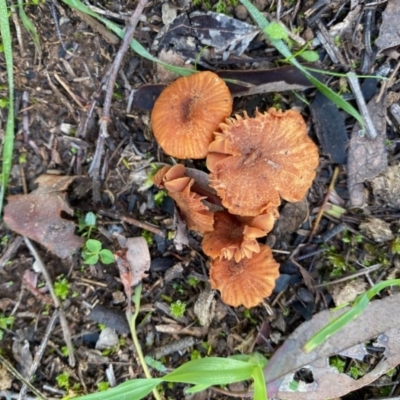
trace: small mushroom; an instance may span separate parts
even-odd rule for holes
[[[176,203],[188,228],[197,232],[202,233],[213,230],[213,214],[208,207],[204,205],[202,201],[205,198],[190,190],[194,183],[194,179],[185,176],[185,168],[182,164],[178,164],[172,167],[164,166],[153,178],[153,182],[158,186],[167,190],[169,195]]]
[[[208,152],[208,147],[214,137],[213,133],[218,130],[219,126],[232,112],[232,97],[227,86],[222,79],[212,72],[207,71],[197,73],[190,76],[177,79],[162,92],[156,101],[151,114],[151,122],[154,135],[158,143],[165,153],[174,157],[182,159],[192,158],[196,159],[205,158]]]
[[[290,202],[299,201],[304,197],[315,176],[315,169],[318,165],[319,160],[317,147],[308,136],[305,122],[300,114],[294,110],[283,112],[272,108],[263,114],[256,111],[256,118],[249,118],[245,112],[244,118],[238,115],[234,118],[228,119],[220,127],[222,132],[215,134],[215,140],[210,144],[207,159],[207,166],[210,171],[211,186],[216,190],[221,199],[223,204],[232,214],[248,216],[256,216],[263,213],[267,210],[278,207],[280,203],[280,197]]]
[[[225,211],[214,213],[214,230],[204,234],[202,245],[204,253],[214,259],[218,257],[228,258],[228,260],[233,259],[238,262],[245,257],[250,258],[253,254],[260,252],[260,245],[256,239],[264,236],[272,230],[274,223],[278,216],[278,212],[275,208],[266,213],[256,217],[240,217],[232,215]]]
[[[279,265],[273,258],[271,249],[268,246],[260,245],[260,252],[255,254],[250,258],[242,258],[238,263],[233,259],[218,258],[212,261],[210,273],[210,279],[212,288],[220,291],[222,299],[226,304],[236,307],[242,305],[248,308],[254,307],[261,303],[264,298],[270,296],[275,286],[275,282],[279,275]]]

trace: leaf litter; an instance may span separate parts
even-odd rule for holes
[[[303,247],[315,215],[314,210],[321,204],[324,190],[329,181],[332,162],[345,164],[346,140],[346,131],[354,122],[339,112],[334,117],[330,116],[324,124],[319,115],[308,119],[309,133],[314,140],[317,133],[319,144],[323,145],[323,154],[331,158],[322,162],[316,181],[309,194],[308,201],[301,204],[286,204],[280,209],[281,217],[273,233],[276,234],[274,249],[279,253],[282,276],[288,277],[288,284],[279,292],[272,295],[266,310],[262,307],[248,313],[241,309],[231,309],[224,305],[216,294],[203,285],[207,278],[207,265],[202,258],[199,245],[201,239],[186,230],[183,222],[179,223],[178,236],[174,246],[170,239],[175,228],[171,217],[162,214],[161,207],[152,205],[153,189],[145,189],[140,193],[130,188],[130,182],[125,170],[131,167],[122,156],[118,164],[113,163],[120,154],[118,150],[128,148],[125,144],[132,142],[141,154],[156,153],[152,140],[148,134],[147,116],[136,109],[128,116],[122,110],[126,109],[124,101],[118,100],[117,96],[122,94],[117,91],[114,101],[122,106],[114,109],[115,115],[122,123],[116,125],[116,132],[110,132],[110,147],[114,152],[107,160],[106,173],[108,166],[112,171],[105,180],[107,187],[105,194],[109,193],[110,206],[136,213],[138,217],[160,225],[168,234],[168,238],[156,237],[150,247],[153,260],[163,260],[169,257],[168,266],[174,266],[179,259],[180,267],[176,273],[171,269],[171,273],[165,274],[165,269],[152,270],[149,256],[128,257],[128,252],[136,250],[136,245],[128,244],[120,245],[124,250],[114,250],[119,246],[112,241],[111,232],[115,229],[122,231],[125,238],[140,235],[140,231],[110,216],[99,218],[100,222],[99,231],[105,233],[108,239],[107,246],[112,248],[114,253],[119,255],[119,263],[127,275],[125,285],[131,287],[132,282],[139,282],[143,277],[147,289],[143,295],[146,302],[142,310],[153,313],[144,319],[140,337],[150,348],[155,345],[161,345],[157,349],[157,356],[169,353],[171,358],[167,359],[168,368],[177,366],[174,351],[179,351],[180,356],[190,353],[189,346],[205,355],[204,349],[197,345],[198,339],[192,336],[198,336],[203,341],[208,340],[214,354],[224,355],[237,349],[248,351],[254,348],[255,336],[257,336],[257,349],[272,354],[275,349],[270,345],[282,345],[271,357],[271,369],[285,373],[280,366],[279,356],[287,367],[298,358],[299,364],[292,364],[298,368],[308,365],[314,381],[309,384],[300,382],[299,387],[307,392],[293,393],[283,384],[277,389],[275,380],[268,385],[271,391],[282,398],[319,398],[324,399],[328,397],[342,396],[376,379],[385,369],[396,366],[398,362],[396,354],[400,353],[393,332],[388,328],[396,329],[398,322],[390,319],[395,313],[394,305],[384,302],[391,297],[372,302],[369,307],[376,303],[374,314],[367,311],[356,318],[356,325],[350,325],[354,330],[345,330],[328,339],[326,346],[316,350],[310,360],[301,351],[301,344],[308,339],[307,334],[311,334],[330,319],[327,311],[322,322],[318,323],[319,313],[310,321],[302,324],[304,313],[293,304],[304,304],[311,309],[311,313],[323,307],[323,303],[331,301],[328,296],[317,291],[310,296],[306,295],[303,281],[299,273],[299,268],[318,281],[323,279],[327,264],[323,256],[317,256],[308,263],[302,261],[298,266],[288,260],[290,253],[296,250],[300,242]],[[283,109],[294,103],[306,118],[309,112],[306,107],[287,92],[292,89],[303,90],[311,87],[293,67],[277,67],[265,60],[269,56],[268,49],[265,54],[265,44],[257,38],[257,30],[251,20],[247,19],[245,25],[248,30],[244,33],[235,29],[221,30],[221,23],[227,26],[232,20],[236,24],[237,20],[216,13],[202,12],[192,15],[193,6],[188,13],[175,5],[169,5],[168,10],[165,5],[161,10],[156,7],[147,9],[147,20],[143,19],[144,30],[140,32],[140,40],[150,45],[161,25],[157,25],[162,18],[170,25],[160,29],[182,47],[181,53],[187,55],[177,59],[174,52],[172,58],[163,58],[169,63],[189,67],[188,59],[200,59],[198,65],[202,65],[205,69],[218,69],[222,78],[242,81],[242,85],[229,84],[235,99],[235,112],[242,111],[251,101],[263,110],[272,104]],[[392,213],[398,210],[396,154],[392,149],[387,155],[388,146],[383,135],[375,141],[359,136],[360,127],[355,127],[352,136],[353,142],[348,153],[348,179],[351,184],[347,192],[345,175],[342,169],[336,188],[339,195],[346,200],[350,197],[353,206],[364,207],[365,214],[361,211],[353,211],[348,204],[341,204],[345,209],[340,218],[357,233],[364,228],[362,223],[368,223],[367,217],[378,215],[377,220],[370,225],[370,230],[375,231],[381,222],[385,227],[385,235],[365,232],[371,242],[377,247],[376,251],[387,250],[393,239],[397,239],[397,224]],[[86,172],[83,154],[93,151],[90,140],[95,138],[93,130],[89,130],[85,139],[81,142],[67,133],[60,133],[57,129],[58,124],[53,122],[56,110],[64,121],[71,123],[72,127],[76,126],[75,115],[73,119],[65,115],[57,97],[49,99],[45,96],[47,88],[42,92],[36,92],[39,101],[34,105],[35,113],[30,112],[29,107],[24,113],[32,118],[30,145],[28,153],[29,169],[27,178],[30,185],[34,176],[40,175],[47,166],[46,162],[52,158],[52,153],[57,152],[57,168],[64,173],[76,172],[80,169]],[[98,333],[96,326],[90,319],[106,325],[124,335],[129,333],[124,313],[124,303],[112,296],[114,290],[121,292],[121,284],[116,267],[98,265],[91,267],[85,272],[80,272],[78,262],[73,265],[69,263],[65,271],[71,271],[71,279],[79,283],[78,299],[72,299],[68,319],[74,323],[71,328],[74,334],[81,335],[80,328],[74,324],[87,324],[92,333]],[[75,206],[71,207],[66,201],[66,188],[61,185],[54,193],[49,189],[40,199],[40,205],[53,203],[54,214],[49,224],[66,225],[65,236],[57,232],[58,236],[49,242],[41,235],[31,237],[19,227],[15,231],[41,243],[50,252],[45,255],[51,265],[59,264],[61,260],[54,261],[54,255],[67,257],[82,246],[82,239],[74,235],[75,224],[64,217],[63,212],[71,215]],[[66,63],[55,59],[48,63],[51,74],[53,62],[57,67],[57,74],[61,70],[70,78],[68,82],[84,103],[93,95],[93,87],[99,84],[98,71],[94,69],[94,65],[104,67],[106,60],[114,57],[106,46],[99,45],[98,37],[91,45],[95,46],[97,59],[93,60],[87,57],[92,51],[84,51],[86,45],[79,37],[71,36],[84,57],[69,59],[69,69],[64,70]],[[368,32],[367,18],[369,14],[366,9],[362,22],[358,22],[359,7],[352,8],[356,2],[351,2],[350,13],[346,7],[333,16],[332,9],[318,3],[313,8],[317,14],[312,13],[313,19],[318,19],[322,14],[332,19],[330,24],[332,33],[336,30],[342,38],[345,31],[345,40],[339,45],[337,39],[333,40],[338,52],[344,51],[352,57],[364,54],[365,58],[370,58],[370,65],[374,64],[375,60],[369,51],[367,41],[363,50],[364,40],[360,34],[362,27],[366,37]],[[367,373],[360,379],[356,380],[339,373],[329,366],[327,359],[331,354],[344,354],[348,357],[363,358],[368,355],[365,349],[367,341],[385,349],[383,354],[387,357],[386,364],[382,360],[374,370]],[[164,87],[159,85],[148,85],[142,87],[151,89],[148,93],[141,88],[144,81],[153,84],[153,70],[145,63],[132,62],[123,71],[136,92],[133,103],[135,108],[138,101],[143,109],[150,110],[157,96]],[[161,296],[175,300],[181,296],[188,304],[188,313],[185,317],[185,324],[178,324],[165,315],[160,316],[155,313],[152,304],[163,304],[162,308],[156,309],[159,314],[168,311],[168,300],[158,301]],[[390,16],[396,14],[395,2],[389,2],[383,13],[383,22],[379,28],[378,48],[385,54],[392,45],[396,46],[395,36],[390,34]],[[88,360],[95,360],[90,354],[88,342],[79,342],[79,353],[89,369],[83,380],[83,386],[95,390],[94,382],[104,379],[103,370]],[[377,106],[370,102],[369,106],[378,132],[391,134],[385,123],[385,92]],[[28,202],[35,202],[36,190],[29,195],[9,196],[9,215],[21,223],[21,218],[18,214],[17,204],[21,201],[24,205],[21,214],[26,212]],[[353,288],[351,283],[345,285],[335,299],[337,303],[349,300],[365,286],[365,280],[359,279],[360,284]],[[64,359],[49,355],[48,364],[54,373],[48,380],[55,386],[54,376],[62,370]],[[133,359],[128,349],[121,347],[118,355],[96,359],[102,362],[124,361]],[[68,35],[76,32],[75,18],[82,19],[76,15],[72,19],[63,21],[63,34]],[[335,227],[336,221],[327,217],[322,219],[322,223],[318,229],[318,235]],[[86,318],[78,307],[83,301],[98,305],[92,310],[91,317]],[[354,247],[354,257],[363,262],[359,251],[365,252],[369,249],[364,243]],[[341,137],[340,141],[332,140],[336,119],[342,121],[340,125]],[[200,279],[197,284],[189,289],[185,284],[189,272]],[[53,143],[43,143],[43,138],[38,133],[39,126],[43,132],[51,131]],[[341,239],[349,237],[339,233],[330,240],[329,244],[340,248]],[[209,326],[208,330],[196,327],[186,327],[186,323],[194,322],[195,314],[203,326]],[[5,270],[7,274],[1,283],[2,293],[5,293],[6,283],[11,280],[10,270],[6,265]],[[179,346],[169,346],[180,333],[188,335],[187,340],[179,342]],[[130,88],[121,74],[121,92],[128,97]],[[283,339],[296,325],[306,333],[296,335],[297,330],[283,343]],[[204,21],[208,23],[207,28],[214,28],[222,33],[207,36]],[[255,2],[264,12],[270,12],[269,3],[265,2]],[[347,250],[349,264],[354,264],[353,255],[348,246],[343,245],[343,251]],[[290,27],[293,21],[290,14],[283,14],[282,21]],[[87,78],[88,72],[77,63],[84,58],[92,78]],[[26,255],[21,250],[15,258],[23,265]],[[77,154],[76,158],[70,159],[69,147],[71,143]],[[40,220],[42,230],[47,226],[40,213],[34,220]],[[83,209],[97,210],[89,201],[83,206],[79,204]],[[60,255],[55,248],[61,236],[63,243]],[[157,161],[170,163],[169,159],[157,153]],[[188,161],[187,166],[193,167],[194,171],[199,171],[199,164]],[[15,172],[13,182],[18,189],[20,175]],[[378,6],[376,16],[378,23],[384,6]],[[122,366],[117,376],[118,383],[126,370]],[[25,325],[24,319],[17,312],[18,324]],[[288,354],[281,354],[289,348],[293,353],[293,358],[288,358]],[[200,27],[190,26],[192,21],[202,21]],[[263,335],[256,335],[254,327],[261,327]],[[377,327],[374,331],[368,325],[372,320]],[[172,79],[159,76],[159,81],[167,82]],[[393,265],[389,264],[387,273],[394,273]],[[280,95],[267,94],[271,91],[276,92],[287,91]],[[372,273],[368,278],[373,280],[380,279]],[[396,262],[396,255],[391,254],[389,260]],[[266,369],[267,380],[273,379],[274,375],[270,375]],[[19,142],[20,150],[29,142]],[[9,313],[12,307],[7,305],[3,311]],[[390,326],[384,325],[384,318],[389,319]],[[160,327],[154,340],[155,329],[151,326]],[[149,247],[142,237],[143,249]],[[175,12],[178,24],[173,28]],[[367,61],[362,61],[361,69],[368,65]],[[387,158],[392,166],[384,173],[388,163]],[[82,332],[82,337],[86,340],[90,336]],[[39,82],[34,79],[32,83],[39,87]],[[340,149],[339,155],[335,155],[336,147]],[[45,316],[38,323],[40,328],[40,323],[47,320]],[[170,392],[170,396],[177,397],[176,392]],[[316,125],[323,125],[319,133]],[[388,314],[380,315],[388,307]],[[187,16],[194,19],[188,24]],[[205,43],[211,47],[203,50]],[[330,143],[325,143],[326,138],[331,139]],[[56,54],[54,45],[51,54]],[[347,12],[347,16],[343,20],[342,15]],[[55,200],[58,195],[63,201]],[[398,301],[398,296],[394,294],[393,298]],[[311,34],[314,28],[307,28]],[[278,314],[282,320],[278,324]],[[150,244],[152,238],[146,237]],[[34,294],[29,292],[30,300]],[[36,297],[35,301],[40,302],[40,298]],[[266,240],[272,239],[272,233]],[[380,316],[376,324],[376,315]],[[92,37],[85,35],[85,40]],[[103,63],[98,65],[98,58]],[[246,93],[252,97],[245,98]],[[322,66],[327,67],[325,60]],[[24,299],[28,296],[25,290]],[[337,388],[341,393],[333,391]],[[169,44],[164,38],[164,44]],[[32,166],[38,166],[35,171]],[[40,330],[34,333],[40,335]],[[350,241],[354,239],[350,234]],[[136,277],[132,281],[132,274]],[[217,57],[213,58],[216,51]],[[30,66],[36,71],[35,66]],[[119,320],[115,321],[118,314]]]
[[[7,197],[8,203],[4,210],[4,220],[8,227],[20,234],[38,242],[50,251],[61,258],[69,257],[83,245],[84,241],[81,237],[75,235],[75,223],[61,217],[62,211],[72,216],[74,211],[67,202],[66,197],[66,191],[71,183],[77,178],[75,177],[61,177],[57,175],[42,175],[36,181],[38,188],[27,195],[16,195]]]

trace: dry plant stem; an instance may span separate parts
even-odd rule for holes
[[[330,194],[334,189],[335,182],[339,173],[339,167],[335,167],[335,169],[327,192],[321,205],[318,213],[312,230],[309,237],[309,242],[311,241],[319,225],[321,219],[324,212],[324,208],[328,200]]]
[[[382,83],[382,85],[378,96],[376,99],[376,103],[378,103],[380,102],[382,97],[388,88],[390,88],[394,83],[398,73],[398,71],[400,67],[400,61],[399,61],[391,74],[388,80],[384,80]]]
[[[372,266],[363,269],[345,277],[340,278],[336,280],[317,285],[315,285],[315,288],[319,288],[324,287],[331,285],[348,281],[360,276],[366,275],[382,267],[382,264],[377,264]]]
[[[181,339],[180,339],[156,349],[150,354],[153,358],[158,359],[176,352],[182,351],[189,348],[193,346],[197,343],[193,337],[186,337]]]
[[[24,91],[22,97],[22,110],[21,110],[23,117],[22,116],[23,133],[24,143],[28,145],[28,138],[30,134],[29,123],[29,115],[27,110],[29,106],[29,93],[28,91]]]
[[[17,40],[19,45],[19,49],[21,57],[24,57],[25,50],[24,47],[24,43],[22,37],[22,32],[21,27],[19,22],[19,18],[17,14],[15,6],[11,5],[10,6],[11,14],[15,29],[16,33]]]
[[[57,35],[60,41],[60,43],[64,51],[67,53],[67,51],[66,47],[62,38],[60,27],[59,20],[55,4],[54,0],[51,0],[49,5],[52,16],[54,20]]]
[[[35,259],[36,263],[40,269],[45,279],[48,288],[54,303],[55,307],[59,312],[60,322],[62,329],[65,343],[67,347],[69,355],[69,363],[70,367],[74,367],[76,362],[75,359],[73,345],[72,347],[71,335],[69,329],[67,320],[61,303],[59,299],[55,294],[51,278],[40,256],[30,240],[26,237],[24,237],[25,243]]]
[[[375,139],[378,135],[370,115],[361,90],[357,76],[354,72],[348,72],[347,75],[347,79],[354,95],[360,112],[364,120],[366,132],[371,139]]]
[[[0,398],[5,397],[3,398],[10,399],[17,399],[18,395],[18,393],[16,393],[6,390],[0,390]],[[26,396],[25,395],[24,400],[37,400],[37,397],[30,396]],[[49,400],[53,398],[47,398]]]
[[[26,385],[27,385],[30,390],[39,398],[44,400],[48,399],[39,391],[23,376],[15,369],[11,363],[0,354],[0,362],[14,377],[22,382]]]
[[[59,315],[59,311],[57,309],[53,314],[53,315],[47,326],[45,334],[43,339],[37,352],[36,353],[31,366],[28,372],[28,376],[25,378],[29,381],[31,380],[38,367],[43,356],[49,339],[54,327],[56,321]],[[24,400],[28,387],[24,383],[19,394],[18,400]]]
[[[116,212],[100,209],[96,211],[100,215],[115,219],[120,220],[127,223],[148,231],[153,233],[162,237],[166,237],[165,236],[164,232],[160,229],[154,226],[127,216],[117,211]]]
[[[64,80],[60,78],[56,72],[54,72],[53,75],[55,78],[61,85],[74,101],[81,109],[81,110],[85,110],[85,106],[81,103],[79,99]]]
[[[100,121],[99,135],[95,152],[92,163],[89,169],[89,173],[93,180],[93,199],[96,204],[101,203],[100,190],[100,169],[101,159],[104,148],[105,140],[108,136],[107,128],[110,117],[110,112],[114,86],[123,58],[128,49],[141,15],[149,0],[140,0],[135,10],[129,20],[124,38],[112,65],[106,91],[103,109],[103,114]]]

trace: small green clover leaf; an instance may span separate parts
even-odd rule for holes
[[[82,252],[82,257],[85,264],[92,265],[96,264],[99,260],[104,264],[112,264],[115,260],[113,253],[110,250],[102,248],[102,244],[100,241],[93,239],[88,239],[85,244],[84,248]]]

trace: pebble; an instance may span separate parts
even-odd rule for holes
[[[238,19],[243,21],[247,19],[248,15],[248,12],[246,8],[242,5],[237,5],[234,9],[234,11],[235,15]]]

